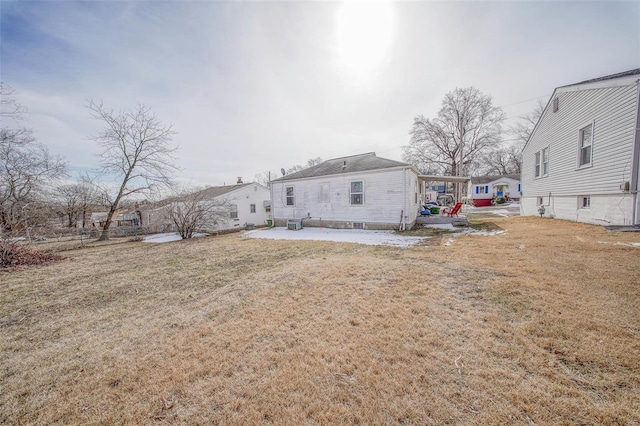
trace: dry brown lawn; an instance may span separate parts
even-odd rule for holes
[[[222,423],[327,424],[637,424],[640,420],[640,248],[629,243],[640,242],[639,233],[607,232],[598,227],[553,220],[514,217],[491,219],[491,225],[508,231],[496,236],[458,236],[450,246],[443,245],[449,236],[437,236],[434,245],[406,249],[333,243],[244,239],[238,234],[157,245],[134,242],[92,246],[65,252],[64,262],[0,274],[0,375],[0,424],[203,424]]]

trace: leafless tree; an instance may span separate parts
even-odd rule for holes
[[[269,184],[270,180],[280,177],[280,173],[278,172],[269,171],[265,171],[254,176],[254,182],[256,182],[264,186],[269,187]]]
[[[544,110],[544,105],[539,99],[533,110],[528,114],[519,117],[519,121],[508,130],[508,134],[512,136],[511,140],[506,141],[501,145],[484,156],[482,162],[483,172],[490,174],[520,174],[521,170],[522,158],[521,153],[533,130]]]
[[[420,115],[414,118],[410,143],[403,147],[403,160],[415,164],[418,168],[434,171],[434,169],[445,175],[469,174],[475,160],[481,155],[501,142],[502,126],[505,116],[501,108],[493,106],[491,97],[484,94],[474,87],[467,88],[458,88],[446,94],[436,118],[430,119]]]
[[[10,232],[18,231],[28,226],[24,219],[29,216],[29,209],[35,210],[37,202],[42,202],[45,186],[66,174],[66,164],[61,158],[50,155],[46,147],[35,140],[30,130],[26,129],[11,129],[3,127],[0,131],[0,226],[3,231]],[[36,218],[33,212],[30,217]]]
[[[297,172],[308,168],[314,166],[323,162],[322,158],[320,157],[315,157],[317,158],[312,158],[307,160],[307,161],[304,165],[300,165],[300,164],[292,166],[286,170],[286,173],[289,174]]]
[[[182,189],[173,199],[167,210],[167,215],[170,221],[174,224],[182,239],[192,238],[195,232],[204,232],[214,230],[217,224],[229,218],[231,206],[227,200],[218,198],[213,198],[208,195],[207,189],[198,190],[192,189]]]
[[[114,197],[110,198],[107,219],[99,240],[107,240],[113,217],[122,199],[128,196],[171,184],[172,174],[178,170],[174,163],[174,155],[178,147],[171,145],[171,138],[175,133],[171,125],[165,126],[152,114],[150,108],[140,104],[136,109],[128,111],[116,111],[105,108],[102,103],[91,100],[87,106],[90,112],[91,118],[104,122],[106,128],[94,138],[104,148],[100,155],[102,173],[107,176],[115,177],[119,183]]]
[[[54,208],[59,215],[63,215],[67,226],[71,228],[77,227],[79,222],[82,228],[87,227],[87,222],[90,211],[101,205],[101,195],[97,186],[86,176],[76,182],[61,184],[54,187],[51,199],[54,203]]]
[[[0,119],[10,118],[16,120],[21,120],[27,109],[16,100],[15,95],[15,90],[1,82],[0,83]]]

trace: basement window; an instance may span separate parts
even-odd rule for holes
[[[590,196],[581,196],[580,198],[579,196],[580,208],[586,209],[590,208]]]
[[[362,230],[365,229],[364,223],[360,222],[353,222],[352,227],[354,229],[358,229]]]

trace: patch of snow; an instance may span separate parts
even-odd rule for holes
[[[426,224],[423,226],[431,228],[445,229],[449,230],[458,234],[473,235],[489,236],[502,234],[507,231],[501,230],[488,231],[484,230],[476,230],[472,228],[459,227],[455,227],[451,223],[447,224]]]
[[[316,228],[304,228],[297,231],[289,230],[283,227],[262,229],[245,232],[243,236],[247,238],[298,240],[328,241],[354,243],[368,245],[383,245],[399,247],[408,247],[416,245],[428,238],[427,237],[405,236],[396,234],[391,231],[358,230],[342,229]]]
[[[630,243],[629,244],[633,246],[640,247],[640,243],[634,242]]]
[[[180,234],[176,232],[172,233],[163,233],[146,236],[141,241],[151,243],[162,243],[182,240]],[[194,233],[192,237],[201,237],[206,236],[209,234],[201,233]]]

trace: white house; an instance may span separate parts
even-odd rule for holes
[[[520,194],[521,186],[519,174],[511,174],[507,175],[472,177],[468,183],[467,196],[468,200],[472,202],[477,207],[491,205],[492,200],[502,197],[506,200],[512,200],[516,201],[520,199]]]
[[[271,202],[273,216],[276,226],[286,226],[288,220],[302,220],[303,226],[364,229],[386,229],[411,228],[415,222],[423,196],[423,185],[419,183],[417,168],[409,164],[376,156],[374,152],[332,159],[298,172],[284,176],[271,182]]]
[[[588,223],[607,225],[640,225],[640,202],[638,195],[640,143],[639,123],[640,69],[633,70],[556,88],[523,150],[521,213],[525,215],[538,215],[538,206],[543,205],[546,216]]]
[[[229,206],[228,218],[219,221],[207,231],[225,231],[243,228],[250,224],[259,226],[264,225],[270,217],[270,194],[268,189],[262,185],[255,183],[251,183],[211,187],[201,190],[204,194],[203,200],[218,200],[225,201]],[[168,218],[168,203],[172,200],[166,200],[163,206],[153,208],[141,209],[140,215],[143,226],[149,226],[158,230],[168,230],[172,226]]]

